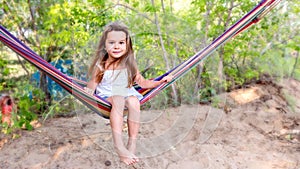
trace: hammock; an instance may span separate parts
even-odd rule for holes
[[[96,95],[91,95],[86,92],[80,83],[82,83],[78,80],[68,76],[62,73],[53,66],[43,59],[9,32],[0,24],[0,38],[1,42],[7,46],[26,60],[43,72],[76,98],[89,108],[101,116],[108,119],[111,107],[110,103],[104,99]],[[217,38],[209,45],[188,59],[164,74],[154,79],[156,81],[161,79],[165,76],[169,75],[173,75],[174,79],[170,82],[161,84],[155,88],[151,89],[143,89],[138,86],[136,86],[137,91],[143,95],[143,99],[139,102],[143,104],[155,96],[161,91],[170,85],[177,80],[194,67],[201,61],[207,57],[220,46],[236,35],[243,31],[251,25],[258,22],[265,15],[282,0],[262,0],[258,5],[245,15],[221,35]]]

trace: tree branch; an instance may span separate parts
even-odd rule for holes
[[[130,10],[133,11],[139,15],[143,16],[145,18],[154,24],[155,24],[155,21],[154,21],[145,14],[141,13],[133,8],[124,4],[118,3],[114,6],[121,6]]]
[[[161,31],[159,23],[157,14],[156,13],[155,11],[154,13],[155,19],[155,23],[158,33],[160,41],[161,46],[163,53],[163,57],[165,61],[166,65],[166,68],[169,69],[170,69],[169,60],[168,62],[167,53],[164,45],[164,41],[163,40]],[[154,1],[155,0],[151,0],[152,5],[155,6]]]

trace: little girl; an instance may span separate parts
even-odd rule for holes
[[[114,22],[106,26],[99,43],[94,60],[89,69],[89,74],[92,79],[88,82],[87,89],[90,93],[95,93],[99,96],[106,99],[112,106],[110,114],[110,123],[112,131],[114,146],[120,158],[120,160],[128,165],[138,162],[138,159],[135,155],[136,144],[140,121],[140,104],[139,100],[143,97],[133,87],[134,83],[136,83],[143,88],[153,88],[165,82],[168,82],[172,80],[172,76],[165,76],[162,80],[158,81],[147,80],[139,73],[135,59],[130,36],[126,26],[118,22]],[[123,115],[123,111],[125,107],[128,109],[128,117],[127,121],[128,127],[128,141],[126,147],[122,140]]]

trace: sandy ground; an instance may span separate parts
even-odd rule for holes
[[[70,169],[111,169],[126,168],[133,169],[137,168],[146,169],[244,169],[300,169],[300,82],[293,80],[283,80],[278,87],[272,83],[251,85],[251,87],[235,91],[219,96],[222,100],[219,104],[219,109],[208,105],[183,105],[179,107],[161,110],[142,111],[142,121],[138,143],[137,154],[140,158],[140,162],[130,166],[121,163],[112,146],[111,134],[109,121],[100,117],[96,113],[80,111],[73,117],[65,118],[54,118],[43,122],[42,126],[32,131],[20,131],[21,138],[12,139],[8,136],[1,133],[0,146],[0,169],[7,169],[14,168],[45,169],[63,168]],[[124,141],[126,138],[126,127],[124,127]],[[289,105],[284,98],[289,98]]]

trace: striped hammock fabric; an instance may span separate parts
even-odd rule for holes
[[[111,106],[107,101],[101,98],[96,95],[91,95],[86,92],[83,88],[83,86],[79,84],[77,79],[74,79],[62,73],[53,66],[44,60],[38,55],[23,43],[10,33],[0,24],[0,38],[1,42],[7,46],[26,60],[36,67],[41,71],[45,73],[57,83],[76,98],[89,108],[101,116],[105,118],[109,118]],[[170,70],[164,74],[154,79],[155,80],[159,80],[166,76],[170,74],[174,77],[172,81],[168,83],[164,83],[152,89],[143,89],[137,86],[136,89],[144,96],[140,103],[143,104],[158,94],[164,89],[170,85],[206,58],[220,46],[253,24],[256,23],[264,16],[282,0],[262,0],[258,5],[245,15],[221,35],[217,38],[209,45],[191,57],[174,68]]]

